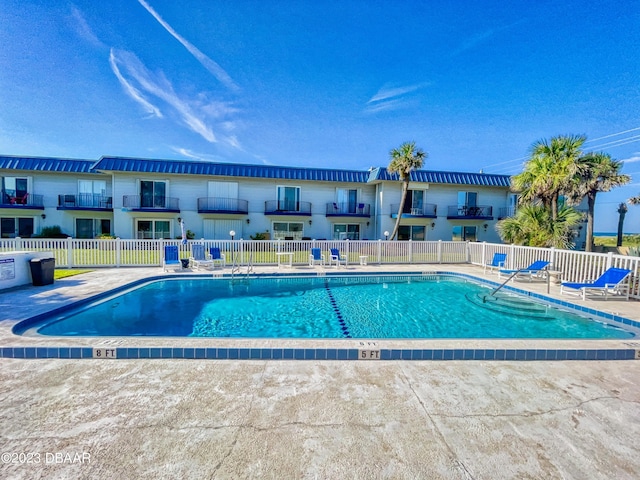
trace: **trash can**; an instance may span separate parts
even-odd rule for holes
[[[35,286],[42,286],[52,284],[54,280],[55,260],[54,258],[36,258],[30,260],[30,267],[32,278],[32,284]]]
[[[181,259],[182,267],[182,268],[186,268],[185,269],[189,267],[190,261],[189,259]]]

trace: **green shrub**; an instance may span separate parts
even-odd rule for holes
[[[41,230],[40,234],[33,237],[40,238],[66,238],[71,236],[63,233],[60,226],[54,225],[55,226],[43,227]]]

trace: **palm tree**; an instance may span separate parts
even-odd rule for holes
[[[621,202],[618,207],[617,211],[619,215],[617,234],[617,241],[616,246],[622,246],[623,234],[623,227],[624,219],[628,209],[625,203]]]
[[[390,174],[397,173],[403,183],[400,203],[396,221],[391,237],[392,241],[397,235],[409,185],[411,171],[422,167],[427,154],[415,146],[415,142],[405,142],[399,147],[390,151],[390,162],[387,168]]]
[[[524,171],[513,177],[512,182],[514,189],[521,192],[520,200],[523,204],[539,202],[550,211],[552,220],[556,221],[558,214],[558,201],[561,194],[570,188],[572,180],[577,170],[577,161],[582,156],[581,147],[586,140],[586,136],[568,135],[554,137],[549,141],[543,139],[534,143],[531,148],[531,156],[525,165]]]
[[[587,226],[585,251],[590,252],[593,248],[593,237],[594,215],[596,196],[598,192],[607,192],[615,187],[627,184],[632,180],[629,175],[619,173],[624,163],[612,159],[610,155],[602,152],[597,153],[589,153],[585,155],[578,160],[577,171],[574,180],[574,189],[568,194],[575,200],[586,197],[588,206],[587,217]]]
[[[518,209],[515,216],[506,218],[497,222],[496,229],[504,242],[530,246],[543,247],[570,248],[574,246],[573,239],[575,235],[575,228],[581,220],[581,214],[569,206],[563,206],[558,209],[556,221],[551,219],[551,212],[542,205],[527,205]]]

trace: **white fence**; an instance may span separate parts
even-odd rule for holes
[[[184,244],[179,240],[115,240],[47,239],[15,239],[0,239],[0,252],[19,250],[54,252],[57,268],[90,267],[161,266],[164,245],[178,245],[181,258],[189,258],[192,243],[204,244],[206,249],[217,247],[226,255],[227,265],[277,265],[279,252],[293,252],[293,265],[308,264],[310,248],[320,248],[327,259],[331,248],[337,248],[350,264],[358,264],[361,256],[367,256],[368,264],[428,264],[469,263],[482,266],[490,262],[495,252],[507,253],[506,269],[524,268],[537,260],[549,260],[552,270],[562,271],[562,280],[580,282],[586,279],[595,279],[609,267],[625,268],[634,271],[631,283],[631,296],[640,299],[639,275],[640,257],[617,255],[610,253],[589,253],[578,251],[499,244],[444,241],[366,241],[338,240],[334,241],[244,240],[191,240]]]

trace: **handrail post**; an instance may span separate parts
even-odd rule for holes
[[[120,267],[121,265],[121,251],[122,243],[121,239],[117,236],[115,243],[115,261],[116,267]]]
[[[442,240],[438,240],[437,249],[437,262],[441,264],[442,262]]]

